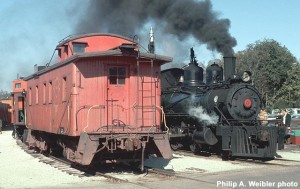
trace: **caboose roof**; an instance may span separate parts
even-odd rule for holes
[[[115,34],[105,33],[90,33],[86,34],[81,34],[71,35],[67,37],[60,41],[58,45],[56,46],[58,47],[62,46],[67,43],[75,40],[87,37],[100,36],[107,36],[119,38],[129,41],[133,43],[136,43],[133,39],[123,36]]]
[[[41,75],[45,73],[63,66],[67,64],[79,61],[80,59],[89,58],[103,57],[112,56],[127,56],[136,57],[138,56],[143,59],[152,59],[159,64],[164,64],[172,61],[172,57],[165,56],[161,55],[143,52],[141,52],[133,51],[137,53],[126,54],[128,53],[124,52],[123,53],[120,49],[117,49],[113,50],[103,51],[97,52],[85,53],[81,53],[75,54],[69,58],[64,60],[64,61],[57,63],[54,64],[50,66],[35,73],[24,78],[25,81],[29,80],[37,76]]]

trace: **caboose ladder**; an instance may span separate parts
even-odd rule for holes
[[[138,59],[137,63],[138,67],[138,86],[140,86],[138,89],[138,95],[139,103],[137,107],[136,124],[141,123],[143,127],[147,125],[144,124],[151,122],[149,126],[154,126],[156,121],[156,92],[158,80],[157,79],[152,76],[154,76],[153,71],[153,59],[146,61],[144,60],[142,61]],[[140,67],[140,63],[147,63],[151,65],[150,73],[145,73],[149,70],[143,69],[142,75],[141,72]],[[142,113],[139,115],[138,111]]]

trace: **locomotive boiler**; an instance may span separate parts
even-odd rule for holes
[[[273,158],[276,153],[276,143],[277,139],[276,128],[266,127],[261,126],[256,119],[262,105],[262,98],[255,86],[251,85],[251,73],[247,71],[240,75],[235,75],[235,57],[224,57],[224,80],[223,77],[223,68],[215,63],[209,66],[206,70],[206,81],[204,81],[204,69],[198,65],[192,48],[190,64],[182,69],[174,68],[162,71],[162,103],[166,116],[166,122],[170,129],[169,133],[171,146],[174,150],[187,147],[195,152],[204,151],[220,153],[224,158],[233,157],[268,158]]]

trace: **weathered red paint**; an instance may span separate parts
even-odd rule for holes
[[[97,151],[98,146],[112,152],[118,149],[130,151],[140,150],[143,145],[143,152],[149,139],[154,140],[154,143],[160,151],[164,150],[164,153],[160,152],[162,156],[170,158],[171,154],[170,147],[166,146],[167,136],[160,128],[162,113],[160,107],[160,66],[172,60],[171,58],[147,53],[138,53],[138,45],[130,39],[115,35],[103,34],[91,34],[68,39],[60,43],[57,47],[59,51],[58,63],[37,72],[26,78],[27,84],[26,108],[27,116],[27,127],[32,130],[80,138],[77,149],[70,147],[65,147],[65,153],[75,161],[84,165],[88,165]],[[75,52],[74,47],[75,43],[85,44],[84,52]],[[44,140],[36,142],[35,146],[45,147]],[[43,138],[43,133],[32,132],[39,138]],[[61,144],[64,146],[69,144]]]
[[[137,58],[134,56],[112,55],[100,54],[91,57],[77,58],[66,63],[58,69],[49,69],[38,75],[34,75],[28,79],[28,115],[27,123],[30,128],[73,136],[79,136],[81,131],[90,132],[112,132],[110,131],[127,132],[132,129],[159,131],[159,127],[161,118],[160,103],[160,82],[159,77],[160,65],[168,60],[153,60],[153,64],[151,69],[151,59],[147,57],[141,59],[137,69]],[[103,36],[96,36],[77,39],[74,41],[86,42],[90,52],[98,49],[93,46],[103,46],[100,50],[105,50],[113,48],[124,43],[135,43],[119,38],[105,35]],[[125,84],[110,84],[109,73],[109,68],[124,68],[126,73],[125,76]],[[111,46],[102,45],[109,40],[113,41]],[[67,44],[72,44],[73,41],[68,41]],[[125,129],[121,126],[127,126]]]
[[[79,43],[86,44],[85,53],[98,52],[102,52],[115,49],[119,47],[120,45],[125,44],[136,44],[130,39],[122,36],[111,34],[102,34],[94,33],[90,34],[87,34],[76,37],[77,36],[71,37],[61,42],[57,47],[58,51],[62,55],[58,57],[58,61],[60,62],[69,58],[75,54],[76,54],[73,49],[74,49],[74,43]]]
[[[14,125],[20,126],[24,126],[25,128],[25,95],[27,94],[22,94],[22,91],[27,89],[27,83],[24,81],[20,79],[19,79],[12,81],[12,91],[11,95],[12,107],[12,113],[11,118],[13,126]]]

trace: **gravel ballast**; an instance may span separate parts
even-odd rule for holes
[[[126,189],[138,187],[128,183],[120,183],[110,182],[107,178],[93,176],[89,177],[81,177],[69,174],[52,166],[42,162],[40,162],[39,158],[34,157],[23,150],[11,136],[12,132],[10,131],[3,131],[3,134],[0,134],[0,168],[1,172],[0,181],[0,188],[72,188],[83,188],[87,187],[92,188],[117,188],[121,187]],[[193,173],[202,174],[236,170],[239,171],[247,169],[253,169],[260,166],[267,167],[268,162],[265,164],[254,164],[250,162],[230,161],[223,161],[217,157],[195,157],[173,154],[173,159],[169,160],[165,160],[161,158],[151,158],[145,162],[146,166],[172,170],[179,173]],[[119,173],[107,173],[109,174],[118,176],[118,177],[129,181],[135,183],[142,179],[149,179],[146,173],[140,175],[128,172]],[[300,151],[298,146],[294,146],[294,148],[290,150],[279,151],[278,154],[282,156],[282,158],[292,160],[300,160]],[[284,162],[286,161],[278,163],[293,164],[293,162]],[[277,162],[277,160],[271,161],[269,163]]]
[[[12,131],[3,131],[3,134],[0,134],[0,168],[1,172],[0,181],[0,188],[33,188],[56,187],[66,187],[71,185],[78,186],[84,186],[84,184],[88,182],[102,181],[105,179],[101,177],[80,177],[68,174],[49,165],[41,162],[36,158],[25,152],[21,147],[17,145],[16,141],[11,137]]]

